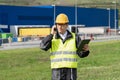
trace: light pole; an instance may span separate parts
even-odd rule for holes
[[[54,6],[54,23],[55,25],[55,21],[56,9],[55,4]]]
[[[111,24],[110,19],[111,21],[110,13],[111,15],[110,8],[107,8],[108,12],[108,31],[110,35]]]
[[[111,19],[110,15],[111,13],[110,8],[107,8],[108,12],[108,22],[109,30],[111,28],[110,21],[111,20],[110,17]]]
[[[75,27],[76,25],[75,31],[77,35],[77,0],[75,0]]]
[[[56,0],[53,0],[53,6],[52,4],[54,11],[53,9],[54,13],[53,11],[54,17],[54,24],[55,24],[56,12],[56,4],[55,6]]]
[[[54,23],[55,25],[55,21],[56,13],[56,8],[55,4],[53,5],[52,5],[54,9]]]
[[[115,36],[117,33],[117,24],[116,15],[117,5],[115,4],[117,4],[116,0],[112,2],[112,4],[113,2],[115,7],[114,14],[114,22],[115,32]]]

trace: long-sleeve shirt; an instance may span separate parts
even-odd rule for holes
[[[51,48],[51,44],[53,37],[53,35],[51,34],[49,35],[43,39],[42,40],[40,44],[40,47],[41,49],[46,51],[50,49]],[[71,33],[67,30],[67,35],[65,39],[63,40],[57,31],[57,34],[56,32],[55,38],[57,39],[61,39],[63,43],[67,40],[73,37]],[[79,57],[83,58],[88,56],[90,52],[91,51],[82,51],[80,52],[76,51],[76,53],[77,53]],[[81,40],[81,39],[77,34],[76,37],[76,46],[77,50],[80,44]]]

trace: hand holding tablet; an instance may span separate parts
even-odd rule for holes
[[[78,48],[78,51],[83,51],[87,49],[88,45],[86,44],[89,44],[90,40],[91,39],[84,39],[86,40],[82,40]]]

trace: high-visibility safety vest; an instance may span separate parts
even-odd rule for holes
[[[63,43],[61,39],[55,39],[55,38],[54,36],[52,40],[51,55],[50,57],[51,61],[51,68],[77,68],[77,57],[78,57],[76,53],[77,48],[76,47],[75,35],[73,32],[72,35],[73,37],[67,40],[66,40],[64,44]]]

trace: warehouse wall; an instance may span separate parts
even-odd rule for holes
[[[52,26],[54,23],[54,6],[33,6],[29,7],[25,6],[12,6],[4,5],[0,5],[0,24],[2,25],[6,25],[9,27],[6,29],[1,29],[5,32],[9,32],[10,30],[10,25],[48,25]],[[107,9],[103,9],[89,8],[78,8],[77,11],[78,9],[77,13],[78,11],[77,24],[80,25],[85,25],[86,27],[107,26],[108,28],[109,24],[108,26],[109,23],[108,18],[109,18],[108,11]],[[55,6],[56,14],[56,15],[60,13],[66,13],[68,16],[70,21],[70,25],[74,25],[75,23],[75,7],[63,6]],[[114,28],[114,10],[111,9],[110,12],[110,22],[111,28]],[[117,16],[116,14],[117,20],[117,29],[118,27],[118,10],[117,12]]]
[[[54,21],[53,16],[53,10],[51,6],[47,7],[48,8],[44,7],[34,7],[36,6],[31,7],[19,6],[14,6],[0,5],[0,24],[2,25],[6,25],[9,27],[6,29],[1,29],[5,32],[10,32],[10,27],[8,26],[13,25],[52,25],[53,19]]]
[[[80,25],[85,25],[87,27],[98,27],[96,26],[101,27],[99,26],[103,27],[104,26],[108,27],[109,25],[109,11],[107,9],[103,9],[91,8],[77,8],[77,24]],[[68,15],[70,22],[70,24],[75,24],[75,15],[76,17],[75,12],[75,7],[68,7],[60,6],[56,6],[56,15],[58,15],[60,13],[66,13]],[[111,28],[114,28],[114,24],[115,26],[114,21],[114,11],[112,8],[110,11],[110,22]],[[116,13],[117,22],[118,20],[118,11],[117,9],[117,15]],[[118,22],[117,23],[116,21],[117,27],[118,29]]]

